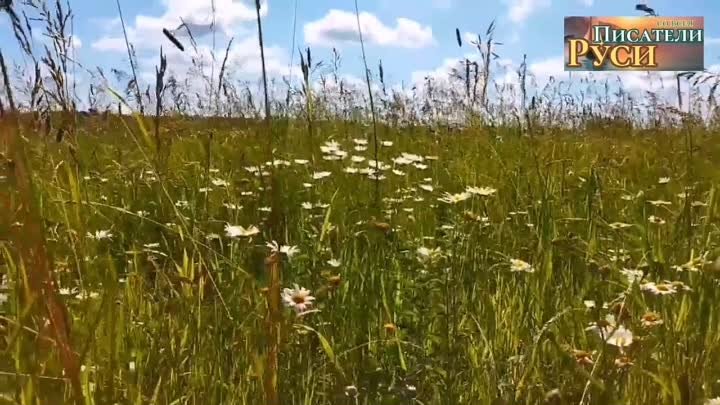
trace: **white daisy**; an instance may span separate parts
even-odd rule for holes
[[[259,234],[260,230],[256,226],[252,225],[247,228],[242,227],[244,226],[225,224],[225,232],[227,236],[231,238],[244,237],[250,237]]]
[[[522,260],[516,259],[510,259],[510,270],[513,272],[522,272],[533,273],[535,270],[533,266],[526,262]]]
[[[283,289],[282,297],[283,301],[286,306],[295,310],[299,314],[300,314],[308,310],[316,298],[310,295],[310,291],[304,288],[300,288],[296,283],[293,289],[287,288]]]
[[[494,195],[497,191],[496,189],[489,187],[467,187],[466,192],[467,192],[474,195],[485,196],[490,196]]]
[[[92,234],[88,232],[86,236],[89,238],[97,240],[107,240],[111,239],[114,235],[109,231],[111,230],[97,230]]]
[[[315,172],[313,175],[313,179],[316,180],[322,179],[330,176],[331,174],[331,172],[324,171],[322,172]]]

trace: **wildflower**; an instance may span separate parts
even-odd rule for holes
[[[672,205],[672,203],[668,201],[662,200],[650,200],[647,202],[654,206],[667,206]]]
[[[418,186],[423,190],[430,192],[433,192],[434,190],[433,186],[431,185],[426,184],[422,184]]]
[[[267,242],[266,246],[274,253],[281,253],[286,255],[290,259],[296,254],[300,252],[300,251],[296,246],[280,245],[275,241]]]
[[[294,284],[294,288],[284,288],[282,295],[283,301],[286,306],[295,310],[299,314],[305,312],[312,304],[315,299],[316,298],[310,295],[310,291],[304,288],[300,288],[297,284]]]
[[[306,165],[310,162],[308,160],[302,159],[295,159],[294,162],[295,163],[299,165]]]
[[[362,152],[367,150],[367,146],[359,145],[358,145],[354,147],[354,150],[358,152]]]
[[[360,171],[356,168],[352,167],[346,167],[344,170],[344,172],[351,174],[356,174]]]
[[[252,225],[246,229],[244,227],[237,225],[233,225],[225,224],[225,232],[227,236],[231,238],[244,237],[250,237],[259,234],[260,230],[256,226]]]
[[[99,297],[101,295],[97,292],[92,291],[90,292],[86,291],[82,291],[76,295],[75,298],[79,300],[94,299]]]
[[[415,398],[417,394],[417,390],[416,386],[408,384],[406,387],[406,392],[409,398]]]
[[[302,208],[308,210],[314,209],[313,208],[313,204],[309,202],[303,202],[301,205]]]
[[[413,165],[414,167],[419,170],[424,170],[428,168],[428,166],[424,164],[415,162]]]
[[[331,174],[331,172],[324,171],[322,172],[315,172],[313,175],[313,179],[316,180],[322,179],[330,176]]]
[[[201,193],[209,193],[207,192],[212,191],[212,188],[204,187],[197,190]]]
[[[211,182],[214,186],[219,187],[226,187],[230,184],[228,182],[222,179],[213,179]]]
[[[244,207],[231,203],[223,203],[223,206],[228,209],[231,210],[240,210]]]
[[[456,194],[452,194],[445,192],[442,197],[438,198],[438,201],[444,202],[450,204],[456,204],[466,200],[470,198],[471,196],[469,193],[465,192],[460,193]]]
[[[382,141],[381,145],[385,147],[391,147],[393,144],[393,142],[391,141]]]
[[[345,395],[351,398],[356,398],[358,394],[358,390],[356,386],[352,385],[349,385],[344,388]]]
[[[707,399],[704,404],[705,405],[720,405],[720,397],[716,397],[718,398],[711,399]]]
[[[615,346],[622,348],[629,346],[633,343],[633,335],[631,331],[627,329],[622,325],[617,326],[613,315],[608,315],[604,320],[593,324],[585,330],[589,331],[594,331],[609,344]]]
[[[616,366],[617,367],[621,369],[625,369],[630,367],[634,365],[634,362],[627,356],[622,356],[617,358],[616,358],[614,362]]]
[[[342,263],[339,260],[335,259],[330,259],[332,260],[328,260],[327,263],[329,265],[332,267],[336,268],[340,267]]]
[[[596,307],[596,302],[593,300],[584,300],[583,302],[586,308],[591,309]]]
[[[649,328],[663,324],[663,319],[657,314],[653,312],[648,312],[641,317],[641,322],[643,327]]]
[[[354,138],[353,141],[356,145],[367,145],[368,143],[369,142],[365,139],[362,139]]]
[[[416,252],[417,257],[420,262],[425,263],[431,262],[436,260],[442,256],[442,252],[441,248],[437,247],[432,249],[425,247],[419,247]]]
[[[496,189],[489,187],[467,187],[466,192],[474,195],[485,196],[490,196],[494,195],[497,191]]]
[[[397,329],[396,325],[392,323],[387,323],[383,325],[383,327],[388,334],[394,334]]]
[[[622,274],[626,276],[629,285],[639,281],[644,277],[644,273],[640,270],[624,269],[620,271]]]
[[[355,155],[351,157],[351,161],[357,163],[365,162],[366,158],[362,156],[360,156]]]
[[[328,281],[333,288],[336,288],[341,284],[342,280],[341,276],[337,275],[335,275],[328,278]]]
[[[329,141],[326,141],[320,148],[323,153],[329,154],[334,152],[340,149],[340,144],[333,140]]]
[[[658,184],[666,184],[670,182],[670,177],[660,177],[658,180]]]
[[[99,230],[94,232],[94,234],[92,234],[88,232],[86,236],[89,238],[97,240],[108,240],[112,238],[113,234],[108,230]]]
[[[655,295],[671,295],[677,292],[675,288],[672,284],[666,283],[661,283],[657,284],[654,282],[646,282],[640,286],[641,290],[650,292]]]
[[[395,169],[393,169],[392,172],[397,175],[400,176],[404,176],[406,173],[402,171]]]
[[[535,270],[533,266],[526,262],[522,260],[518,259],[510,259],[510,264],[511,262],[510,268],[511,272],[522,272],[531,273],[535,272]]]
[[[588,352],[589,351],[573,349],[571,352],[572,354],[575,358],[576,363],[582,365],[593,365],[594,363],[593,359],[592,358],[592,353]]]
[[[188,207],[189,203],[185,200],[178,200],[177,202],[176,200],[175,206],[179,208],[183,208]]]
[[[614,222],[610,224],[609,223],[610,228],[614,230],[618,230],[628,228],[633,226],[630,224],[619,222]]]

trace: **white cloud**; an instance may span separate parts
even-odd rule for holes
[[[71,37],[71,41],[72,47],[76,49],[76,50],[82,48],[83,43],[80,38],[76,35]]]
[[[594,0],[579,0],[579,2],[583,5],[587,7],[589,7],[593,6],[594,2]]]
[[[435,44],[431,26],[423,26],[416,21],[405,18],[397,18],[395,27],[388,27],[373,14],[366,12],[360,12],[360,18],[363,40],[367,43],[379,46],[410,48],[422,48]],[[304,31],[306,43],[319,46],[335,46],[339,43],[351,43],[360,42],[357,27],[357,18],[354,13],[335,9],[328,12],[323,18],[305,24]]]
[[[162,0],[165,10],[161,16],[155,16],[137,15],[133,24],[127,28],[128,39],[136,49],[153,49],[158,47],[166,41],[162,33],[163,28],[170,30],[177,29],[184,20],[191,29],[193,34],[196,39],[210,32],[212,28],[213,13],[210,1]],[[215,0],[215,23],[218,31],[228,36],[237,34],[241,24],[254,21],[256,17],[256,12],[253,4],[248,0]],[[92,47],[97,50],[103,51],[126,52],[124,37],[115,29],[112,35],[106,35],[93,42]],[[261,16],[267,15],[268,11],[267,0],[261,2]],[[179,36],[187,31],[183,30],[178,32]]]
[[[540,9],[550,7],[551,3],[551,0],[504,0],[509,4],[508,16],[512,22],[517,23],[523,22],[531,15]]]

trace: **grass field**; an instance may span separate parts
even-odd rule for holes
[[[193,87],[166,76],[167,60],[160,54],[154,94],[142,95],[136,79],[113,85],[103,76],[85,104],[94,105],[104,96],[106,114],[79,114],[68,77],[68,9],[25,5],[43,24],[54,45],[40,61],[32,52],[24,25],[11,2],[4,4],[25,59],[35,61],[35,80],[14,76],[0,55],[0,258],[0,404],[307,405],[474,405],[478,404],[717,405],[720,401],[720,178],[716,83],[709,95],[660,103],[653,93],[646,94],[645,111],[620,88],[612,95],[607,81],[584,80],[531,90],[525,62],[517,72],[520,88],[498,84],[491,74],[492,25],[476,45],[482,66],[461,60],[465,74],[444,88],[428,81],[420,95],[386,89],[383,74],[365,76],[367,88],[349,88],[332,73],[317,83],[309,49],[300,56],[301,84],[288,85],[286,101],[272,99],[264,73],[262,94],[234,86],[221,68],[217,77],[200,77],[211,85],[192,108]],[[711,85],[718,77],[685,75],[688,85]],[[41,78],[40,64],[52,77]]]
[[[718,242],[718,146],[710,133],[695,133],[696,151],[689,155],[682,134],[664,133],[623,137],[558,135],[532,139],[471,129],[452,135],[396,128],[381,131],[378,165],[365,127],[324,123],[312,151],[303,125],[289,126],[274,157],[282,218],[280,238],[282,288],[307,288],[315,299],[302,312],[303,294],[291,294],[277,321],[280,333],[277,343],[268,342],[266,263],[270,206],[267,176],[273,166],[263,158],[264,147],[250,127],[214,132],[200,131],[176,138],[162,168],[149,154],[135,121],[126,117],[127,131],[118,124],[90,126],[78,136],[74,154],[54,143],[31,138],[26,147],[52,265],[72,326],[71,339],[81,357],[80,379],[87,403],[262,404],[270,347],[279,350],[277,385],[283,403],[452,404],[500,403],[691,404],[720,393],[719,273],[713,262]],[[3,242],[7,292],[2,306],[5,331],[2,383],[8,403],[54,403],[67,388],[53,345],[42,341],[43,326],[23,316],[19,295],[30,270],[18,263],[12,243]],[[2,227],[24,229],[11,214]]]

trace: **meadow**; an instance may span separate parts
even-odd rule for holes
[[[552,101],[553,91],[526,99],[523,72],[523,102],[503,121],[510,105],[485,103],[477,84],[485,73],[466,74],[459,91],[427,96],[413,107],[372,88],[363,118],[352,115],[345,93],[311,87],[310,50],[301,61],[305,83],[294,96],[298,104],[271,104],[265,92],[266,109],[245,106],[246,117],[199,117],[161,105],[164,68],[158,70],[157,114],[78,114],[69,103],[52,110],[47,98],[23,113],[13,112],[11,86],[6,85],[5,112],[0,121],[0,208],[0,403],[15,404],[389,404],[717,404],[720,396],[720,225],[718,195],[720,148],[716,123],[668,108],[651,110],[650,120],[640,124],[623,102],[592,101],[606,110],[589,114],[580,103],[569,110]],[[414,114],[429,102],[468,114],[465,125]],[[239,100],[211,92],[208,105],[237,112]],[[131,85],[109,98],[134,108]],[[59,92],[48,85],[36,94]]]

